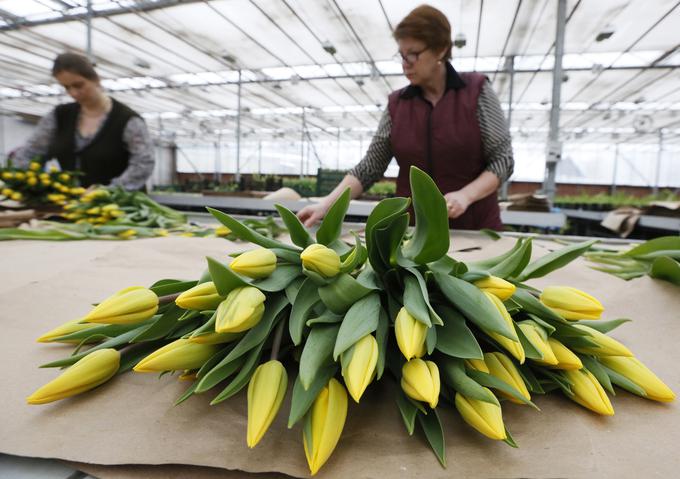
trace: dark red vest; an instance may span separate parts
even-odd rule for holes
[[[475,73],[462,73],[461,77],[466,85],[457,89],[449,87],[434,107],[420,95],[403,95],[404,89],[390,93],[388,106],[392,124],[391,131],[391,144],[393,153],[399,165],[399,172],[396,192],[398,196],[410,196],[409,173],[410,166],[414,165],[425,171],[432,177],[443,194],[461,189],[480,175],[486,166],[482,151],[481,133],[477,116],[477,102],[485,80],[483,75]],[[477,230],[483,228],[502,230],[496,191],[488,196],[470,205],[464,214],[450,221],[450,228]]]

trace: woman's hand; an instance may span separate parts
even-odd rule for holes
[[[450,192],[444,195],[447,204],[448,217],[452,219],[456,218],[462,215],[466,211],[470,204],[472,200],[461,190]]]
[[[306,206],[297,213],[297,217],[302,221],[305,227],[311,227],[318,223],[324,217],[327,212],[328,208],[323,201],[322,202]]]

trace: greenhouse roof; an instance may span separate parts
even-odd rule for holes
[[[401,0],[308,0],[120,1],[91,0],[91,50],[104,85],[118,98],[144,115],[154,132],[169,135],[230,135],[235,133],[240,75],[241,92],[241,131],[244,136],[269,138],[299,135],[303,122],[311,135],[330,136],[342,135],[368,136],[375,128],[389,92],[406,85],[400,65],[392,60],[396,47],[390,31],[417,2]],[[562,136],[570,141],[638,143],[657,143],[661,128],[668,143],[680,143],[680,51],[677,30],[680,20],[680,2],[673,0],[568,0],[561,116]],[[548,132],[557,5],[554,0],[432,0],[450,19],[456,41],[453,64],[458,70],[486,72],[506,109],[510,91],[509,57],[514,57],[512,125],[514,133],[529,140],[544,140]],[[87,2],[71,0],[0,0],[0,100],[3,111],[40,116],[68,98],[50,76],[52,61],[62,51],[87,51]]]

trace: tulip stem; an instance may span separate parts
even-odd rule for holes
[[[274,337],[271,352],[270,359],[276,360],[278,355],[282,338],[284,323],[285,325],[285,320],[282,319],[277,326]]]
[[[177,294],[172,294],[159,297],[159,304],[165,304],[173,302],[179,297],[181,293],[175,293]]]

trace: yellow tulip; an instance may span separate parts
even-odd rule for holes
[[[247,434],[247,446],[252,449],[261,439],[271,424],[279,410],[286,393],[287,383],[287,373],[282,363],[276,360],[271,360],[258,367],[250,380],[247,395],[248,411]]]
[[[522,364],[525,362],[525,352],[515,332],[515,327],[514,322],[501,300],[493,294],[484,291],[485,296],[487,297],[501,314],[504,320],[510,329],[515,334],[514,339],[510,339],[497,333],[489,331],[484,331],[497,342]]]
[[[341,362],[342,366],[342,375],[348,390],[355,402],[359,403],[361,397],[375,375],[378,356],[378,345],[374,335],[368,334],[355,343],[351,348],[342,354]]]
[[[470,369],[490,374],[489,368],[483,359],[465,359],[465,365]]]
[[[149,289],[144,287],[136,286],[123,289],[101,302],[84,317],[82,321],[92,323],[117,324],[131,324],[144,321],[152,317],[158,311],[159,300],[157,295]]]
[[[41,181],[40,181],[43,186],[49,186],[51,185],[51,181],[48,179],[41,179]]]
[[[257,288],[250,286],[233,289],[227,296],[225,300],[220,303],[215,313],[216,317],[215,331],[219,333],[231,333],[245,331],[258,324],[261,319],[265,309],[264,303],[266,296]]]
[[[189,337],[190,342],[201,344],[221,344],[231,342],[243,336],[243,333],[217,333],[213,332],[213,333],[202,334],[198,335],[193,335]]]
[[[82,323],[80,319],[76,319],[67,322],[53,329],[37,338],[36,341],[43,343],[54,342],[56,338],[87,329],[89,329],[97,326],[96,324],[88,323]]]
[[[402,370],[401,386],[403,391],[414,400],[426,402],[433,408],[437,407],[440,391],[440,377],[437,365],[433,362],[416,358],[408,361],[403,365]]]
[[[189,339],[181,338],[155,351],[141,360],[133,369],[136,372],[156,372],[198,369],[219,350],[219,346],[193,343]]]
[[[137,231],[133,229],[127,229],[129,230],[122,231],[117,234],[117,236],[123,239],[129,239],[134,237],[137,235]]]
[[[606,393],[592,373],[584,368],[579,370],[565,370],[564,374],[571,384],[571,394],[567,394],[569,398],[586,408],[602,415],[614,415],[614,410]]]
[[[305,424],[303,428],[303,443],[306,457],[312,475],[316,474],[329,458],[340,439],[346,418],[348,401],[345,389],[336,379],[331,378],[327,386],[323,388],[315,400],[305,419]]]
[[[35,186],[38,182],[37,178],[33,177],[27,179],[27,184],[30,186]]]
[[[227,236],[231,233],[231,229],[225,226],[220,226],[215,229],[215,235],[219,237]]]
[[[460,393],[456,393],[455,400],[455,405],[461,416],[465,422],[478,431],[491,439],[498,440],[503,440],[507,437],[502,417],[502,411],[499,405],[464,396]]]
[[[425,324],[418,321],[409,313],[405,307],[402,307],[397,315],[395,319],[395,335],[399,349],[407,360],[414,358],[419,358],[426,354],[426,350],[425,342],[428,328]]]
[[[502,353],[498,352],[489,352],[484,354],[484,361],[488,368],[490,374],[516,389],[526,399],[530,401],[531,397],[524,381],[517,368],[509,357]],[[525,404],[516,398],[501,391],[497,391],[502,395],[506,397],[511,401],[518,404]]]
[[[503,301],[509,299],[514,293],[516,289],[515,285],[501,278],[493,276],[488,277],[474,282],[474,285],[486,292],[493,294]]]
[[[338,255],[335,251],[320,244],[312,244],[303,251],[300,256],[303,265],[305,269],[315,272],[327,278],[337,275],[340,269],[340,259]]]
[[[558,361],[548,342],[548,337],[545,331],[539,326],[531,322],[523,322],[518,325],[528,340],[535,349],[540,352],[544,359],[535,359],[534,361],[539,364],[550,365],[557,365]]]
[[[583,366],[580,358],[559,341],[550,337],[548,339],[548,343],[558,362],[554,365],[552,367],[565,370],[574,369],[581,369]]]
[[[272,274],[276,267],[277,258],[275,254],[270,250],[263,248],[259,248],[244,253],[235,258],[229,265],[232,270],[247,277],[255,279],[260,279],[265,278]]]
[[[545,288],[540,296],[540,301],[565,319],[572,320],[593,319],[599,319],[604,309],[602,305],[597,299],[586,293],[575,288],[564,286],[551,286]]]
[[[68,182],[70,179],[71,178],[69,174],[65,173],[63,173],[59,175],[59,180],[64,182]]]
[[[199,284],[180,294],[178,298],[175,301],[176,305],[183,309],[194,310],[211,310],[216,308],[224,299],[224,297],[219,295],[213,282],[206,282]]]
[[[14,173],[12,172],[7,172],[7,171],[2,173],[2,179],[5,180],[13,179],[14,177]]]
[[[42,167],[41,162],[31,161],[29,165],[29,169],[33,171],[37,171],[41,169]]]
[[[106,212],[115,211],[119,209],[119,207],[117,204],[113,203],[109,204],[108,204],[101,207],[101,211],[104,212]]]
[[[625,346],[621,343],[607,335],[587,326],[581,325],[575,325],[576,328],[586,331],[590,334],[589,340],[597,344],[593,347],[585,346],[573,347],[574,351],[597,356],[619,356],[632,357],[633,353]]]
[[[21,201],[23,198],[23,196],[21,192],[14,192],[10,197],[12,200],[17,201]]]
[[[80,195],[84,193],[85,191],[85,189],[81,187],[75,187],[69,189],[69,193],[72,195]]]
[[[86,212],[87,214],[95,216],[100,214],[101,212],[101,208],[99,207],[93,207],[86,210]]]
[[[28,404],[44,404],[76,395],[94,388],[110,379],[118,370],[120,362],[120,353],[114,349],[100,349],[85,356],[70,367],[58,377],[40,388],[27,398]]]
[[[674,400],[675,396],[674,392],[640,361],[634,357],[612,356],[606,356],[599,358],[601,363],[610,369],[618,373],[634,383],[645,391],[646,398],[657,401],[664,402],[669,402]]]
[[[24,180],[26,176],[24,172],[18,171],[14,173],[14,179],[15,179],[19,181],[23,181]]]
[[[8,188],[3,188],[0,192],[3,196],[7,197],[11,197],[11,196],[14,192],[12,189]]]

